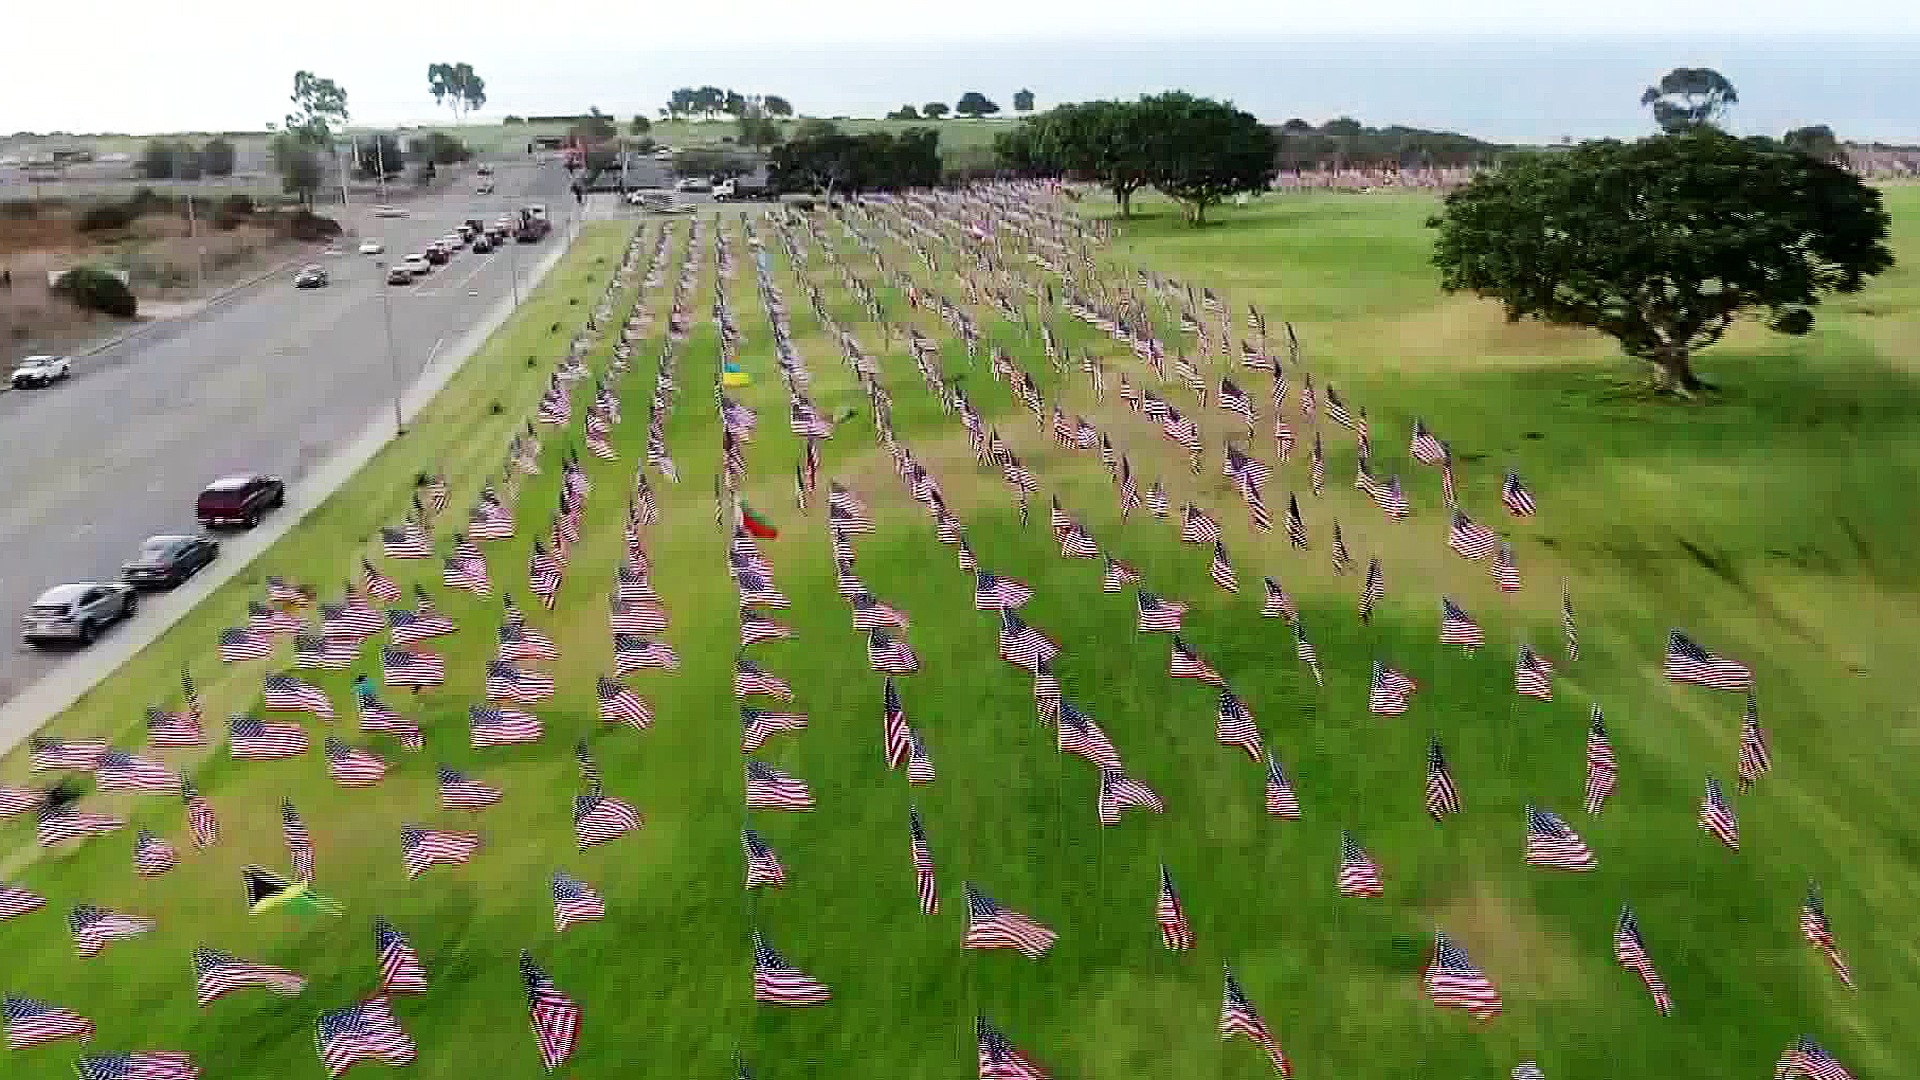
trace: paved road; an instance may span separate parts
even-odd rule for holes
[[[53,389],[0,393],[0,424],[7,450],[0,458],[0,659],[0,702],[5,702],[64,662],[65,649],[31,650],[17,641],[17,616],[48,583],[112,576],[144,537],[159,532],[194,530],[193,499],[204,482],[228,472],[258,470],[281,474],[294,489],[309,471],[391,405],[394,381],[389,365],[382,296],[390,294],[394,345],[401,384],[411,384],[428,360],[510,291],[509,270],[517,264],[523,274],[548,243],[481,256],[465,251],[412,287],[385,287],[378,268],[343,241],[344,255],[326,261],[334,281],[328,289],[296,291],[285,274],[242,290],[197,315],[161,326],[75,364],[73,378]],[[468,215],[490,220],[509,207],[533,200],[546,203],[558,229],[575,210],[566,173],[556,166],[502,165],[494,197],[474,197],[469,189],[413,202],[408,219],[377,219],[356,210],[349,225],[386,242],[390,257],[416,251]]]

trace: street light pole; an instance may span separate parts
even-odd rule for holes
[[[382,298],[392,390],[396,435],[403,435],[405,431],[402,417],[400,396],[401,392],[391,317],[391,285],[386,281],[387,265],[386,260],[376,260],[375,264],[380,276],[379,286]]]
[[[513,306],[516,310],[520,303],[518,284],[517,253],[519,245],[518,236],[510,234],[506,239],[509,249],[510,277],[513,299]]]

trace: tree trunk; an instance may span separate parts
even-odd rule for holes
[[[1196,228],[1204,225],[1204,214],[1207,203],[1197,200],[1191,204],[1188,216],[1191,225]]]
[[[1130,218],[1131,189],[1114,188],[1114,192],[1119,206],[1121,215],[1124,220]]]
[[[1655,369],[1655,388],[1660,392],[1691,400],[1695,399],[1710,387],[1698,378],[1692,369],[1688,350],[1682,347],[1669,347],[1659,350],[1652,359]]]

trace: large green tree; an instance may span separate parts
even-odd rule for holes
[[[1806,126],[1789,130],[1784,135],[1782,141],[1788,147],[1825,160],[1836,160],[1844,157],[1844,148],[1829,126],[1824,124]]]
[[[949,107],[943,102],[930,102],[923,105],[920,111],[922,115],[929,119],[938,120],[950,111]]]
[[[1439,233],[1433,258],[1447,292],[1466,291],[1501,301],[1509,321],[1529,318],[1596,329],[1615,338],[1627,354],[1650,365],[1658,390],[1692,399],[1706,388],[1692,368],[1693,353],[1716,342],[1742,312],[1756,312],[1774,331],[1806,334],[1823,293],[1851,293],[1894,263],[1886,241],[1890,221],[1877,191],[1835,165],[1762,138],[1738,139],[1709,126],[1698,126],[1632,143],[1590,141],[1566,153],[1525,155],[1449,194],[1443,214],[1428,221]]]
[[[763,106],[767,115],[776,118],[786,118],[792,116],[793,109],[789,101],[780,95],[769,94],[763,97]]]
[[[466,62],[430,64],[428,68],[429,87],[436,103],[449,108],[459,124],[469,112],[484,107],[487,100],[484,79],[476,74],[471,64]]]
[[[201,164],[206,174],[214,176],[229,176],[234,171],[236,152],[234,144],[226,138],[216,136],[203,145],[200,151]]]
[[[1677,67],[1662,77],[1656,85],[1647,87],[1640,98],[1642,106],[1651,106],[1656,123],[1665,131],[1676,132],[1693,126],[1718,124],[1728,110],[1738,102],[1738,95],[1732,83],[1715,69]]]
[[[957,102],[954,109],[956,114],[979,120],[984,115],[996,114],[1001,108],[979,91],[967,91]]]
[[[1173,91],[1141,99],[1137,107],[1151,146],[1150,182],[1160,191],[1184,204],[1190,224],[1203,225],[1207,209],[1234,195],[1265,190],[1274,176],[1278,140],[1273,130],[1230,103]]]
[[[1033,111],[1035,103],[1035,94],[1029,89],[1023,88],[1013,95],[1013,107],[1016,112],[1028,113]]]
[[[349,117],[346,91],[331,79],[320,77],[305,69],[295,73],[293,93],[289,97],[296,109],[284,117],[284,130],[299,141],[310,146],[331,146],[335,130],[343,129]]]

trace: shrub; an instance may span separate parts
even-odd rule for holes
[[[38,203],[32,199],[10,199],[0,202],[0,216],[10,219],[21,220],[37,218],[39,213]]]
[[[308,242],[327,240],[341,235],[343,231],[338,222],[333,219],[318,215],[304,208],[295,212],[290,219],[288,229],[289,233],[294,239]]]
[[[140,214],[133,205],[115,203],[90,207],[81,216],[78,223],[79,229],[84,232],[96,232],[115,231],[127,228]]]
[[[137,313],[137,301],[130,289],[117,276],[94,267],[78,267],[61,275],[54,287],[54,292],[67,297],[80,308],[130,319]]]

